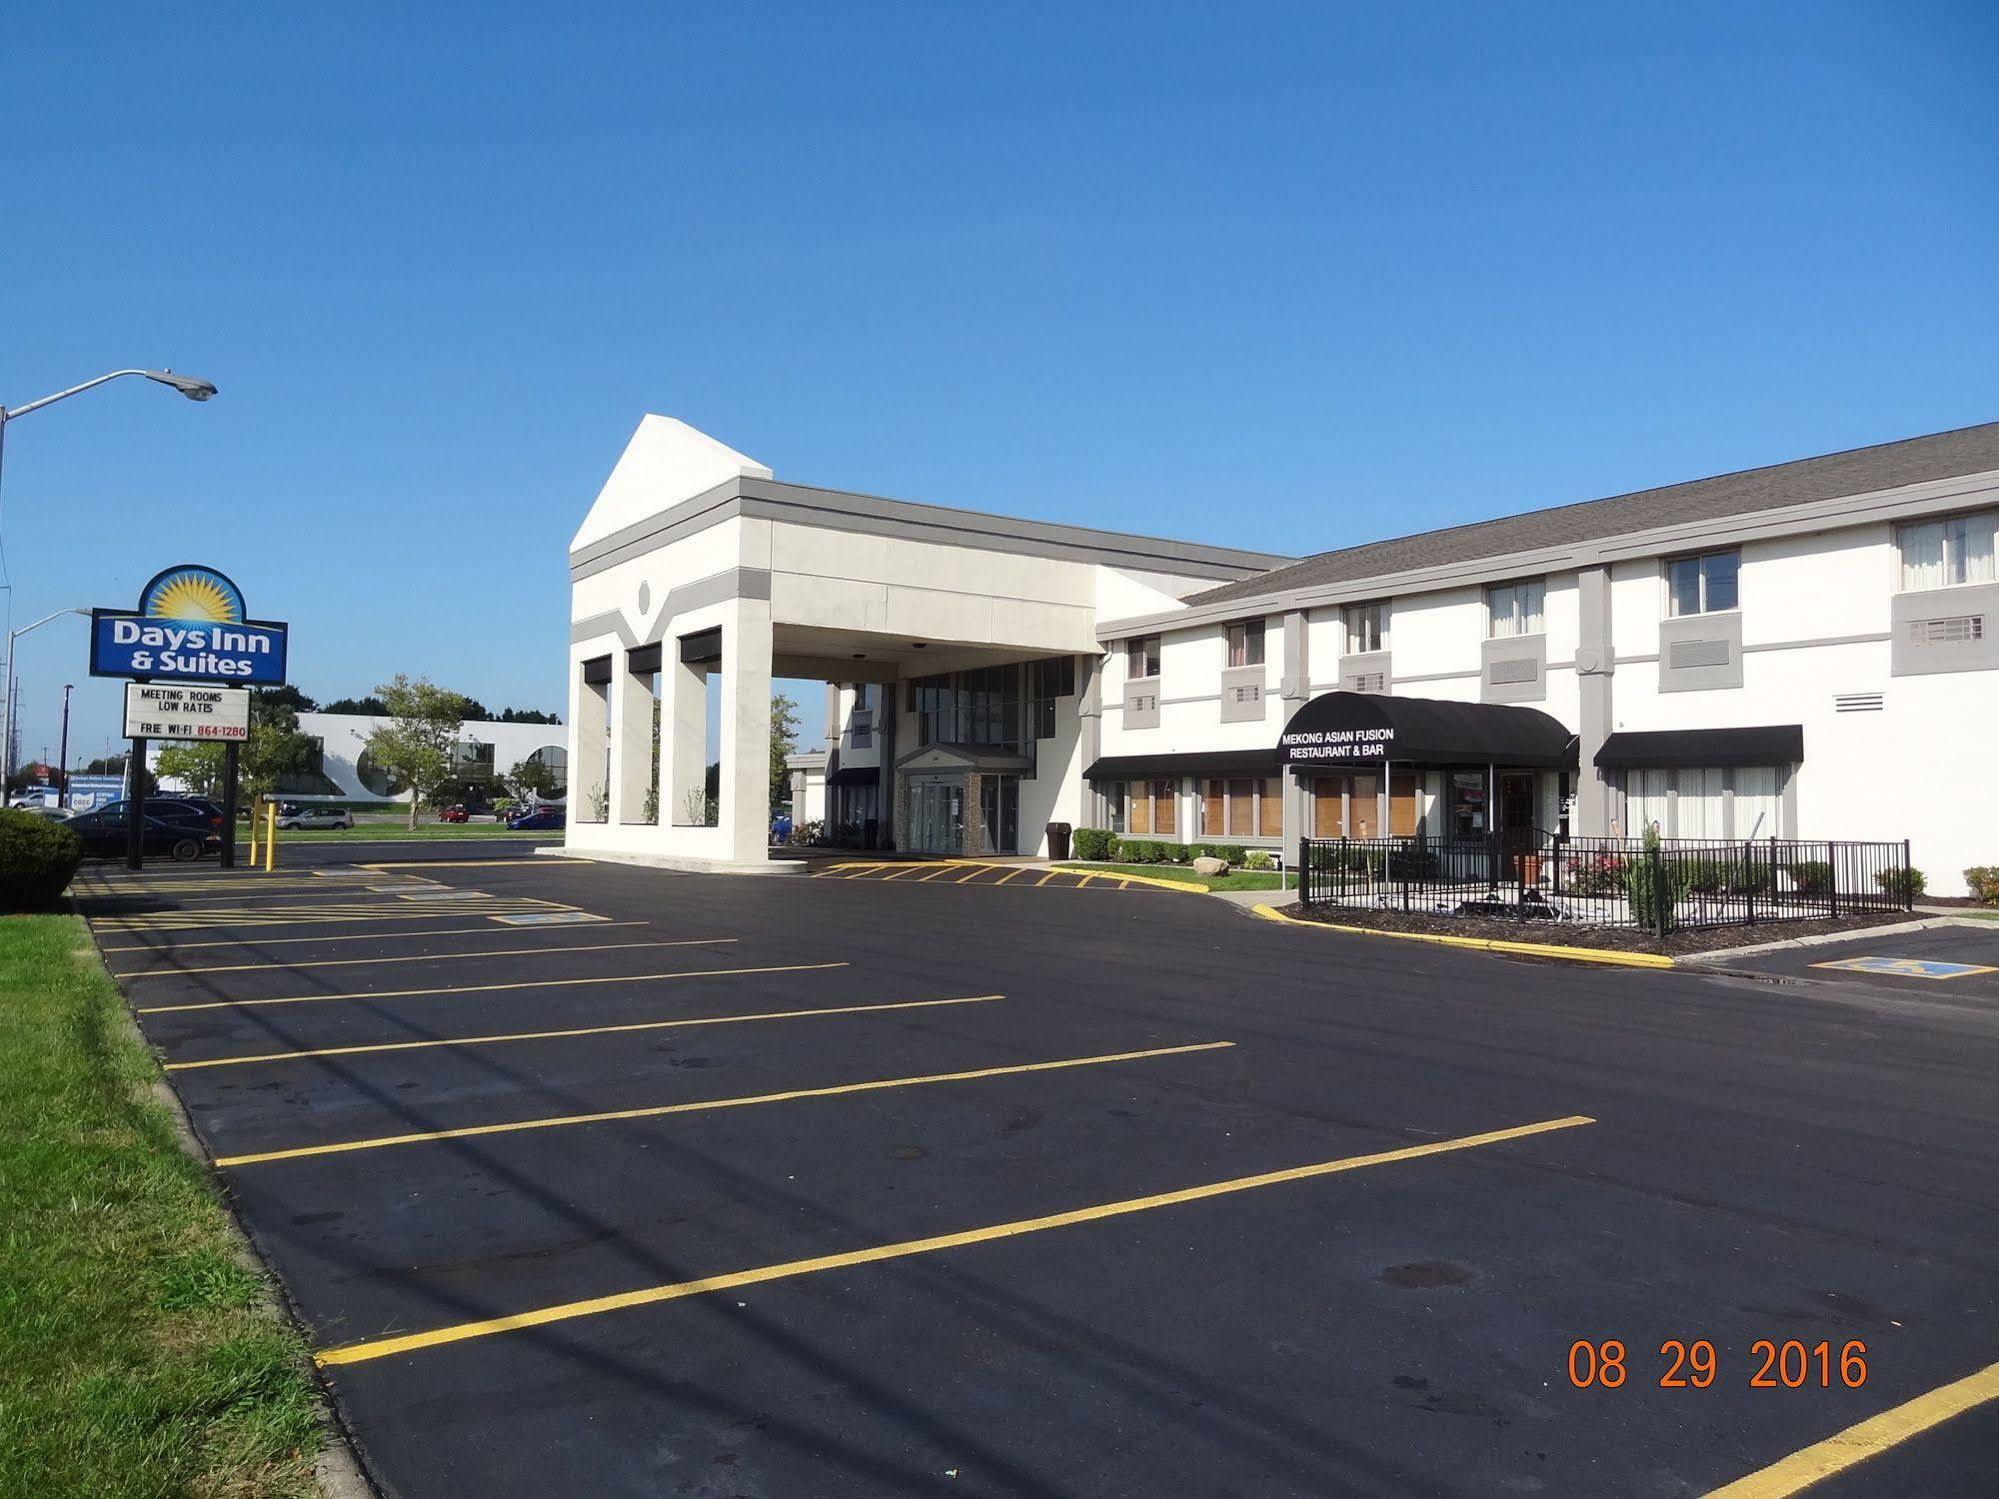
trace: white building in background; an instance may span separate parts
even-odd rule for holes
[[[391,782],[372,761],[365,748],[369,736],[384,720],[375,716],[305,712],[298,714],[298,729],[312,741],[312,756],[304,773],[282,778],[277,791],[289,801],[334,803],[409,800],[409,789]],[[454,775],[477,781],[504,776],[517,762],[532,760],[552,768],[557,786],[550,799],[560,801],[567,794],[567,730],[561,725],[509,723],[480,720],[463,721],[454,750]],[[149,746],[149,759],[157,755],[159,744]]]
[[[578,771],[568,843],[576,853],[744,864],[765,858],[769,684],[774,675],[828,680],[826,762],[793,777],[825,797],[824,819],[884,846],[956,852],[1044,852],[1046,823],[1112,827],[1145,837],[1291,847],[1300,836],[1471,835],[1510,829],[1633,832],[1652,822],[1670,837],[1908,840],[1935,893],[1960,893],[1965,866],[1999,863],[1999,580],[1994,571],[1999,423],[1321,553],[1302,560],[1028,521],[776,482],[767,469],[676,421],[647,416],[572,544],[571,749]],[[702,795],[707,697],[719,696],[722,772],[715,807]],[[650,733],[656,697],[663,726],[656,763]]]

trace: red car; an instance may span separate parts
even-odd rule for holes
[[[463,806],[455,804],[444,809],[438,813],[438,821],[448,823],[466,823],[469,819],[469,815]]]

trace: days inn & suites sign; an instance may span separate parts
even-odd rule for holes
[[[89,671],[96,676],[174,681],[219,682],[242,686],[275,686],[287,681],[287,624],[247,619],[242,593],[234,582],[216,570],[191,563],[162,570],[142,589],[137,610],[93,609]]]

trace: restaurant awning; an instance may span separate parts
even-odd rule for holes
[[[1692,729],[1657,731],[1620,731],[1609,734],[1594,756],[1594,764],[1603,768],[1639,769],[1643,768],[1765,766],[1795,764],[1804,760],[1802,724],[1726,728]]]
[[[1279,753],[1292,766],[1327,764],[1379,765],[1382,761],[1437,765],[1463,764],[1556,769],[1577,765],[1576,738],[1563,723],[1543,711],[1519,705],[1427,699],[1337,691],[1314,697],[1295,712],[1280,735]]]
[[[1277,774],[1281,767],[1279,753],[1274,747],[1233,750],[1114,756],[1100,757],[1085,770],[1085,779],[1091,781],[1148,779],[1182,776],[1267,776]]]
[[[879,766],[870,766],[837,767],[827,778],[827,784],[836,786],[855,785],[870,785],[878,783],[881,774]]]

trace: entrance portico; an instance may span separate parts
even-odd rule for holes
[[[767,468],[673,419],[645,417],[571,545],[570,744],[572,775],[567,851],[607,857],[713,866],[759,866],[768,860],[771,683],[794,677],[840,684],[847,709],[828,729],[828,791],[876,779],[876,841],[893,846],[912,823],[910,787],[959,782],[955,814],[945,793],[919,792],[922,825],[940,840],[1013,841],[1021,853],[1039,850],[1048,822],[1084,822],[1081,767],[1098,756],[1098,615],[1172,606],[1188,593],[1267,569],[1283,558],[778,483]]]

